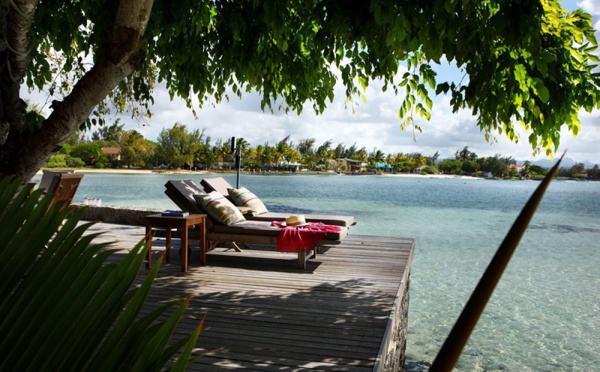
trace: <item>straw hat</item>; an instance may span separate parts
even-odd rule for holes
[[[285,219],[287,220],[281,225],[284,226],[295,226],[293,227],[306,226],[307,224],[304,215],[291,215]]]

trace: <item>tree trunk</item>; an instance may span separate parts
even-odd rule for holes
[[[143,60],[142,39],[152,8],[153,0],[121,0],[108,40],[94,66],[75,85],[71,93],[61,102],[55,102],[52,112],[39,128],[27,128],[23,118],[25,107],[19,96],[20,87],[22,80],[15,81],[14,71],[20,71],[22,77],[27,66],[30,60],[21,56],[17,59],[12,58],[16,44],[26,49],[30,42],[31,23],[23,22],[22,15],[24,9],[30,11],[28,19],[32,19],[37,1],[12,0],[19,7],[20,13],[10,6],[7,18],[8,25],[7,39],[13,50],[0,51],[0,59],[7,62],[0,65],[0,79],[3,85],[0,106],[0,176],[15,175],[29,180],[51,155],[58,151],[72,133],[76,132],[82,123],[88,118],[92,111],[120,81],[139,68]],[[4,128],[8,128],[4,143],[2,136]],[[3,88],[12,81],[15,86],[7,85],[9,89]],[[8,59],[2,58],[8,55]]]

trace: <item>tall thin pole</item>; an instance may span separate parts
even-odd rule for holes
[[[236,141],[235,137],[231,137],[231,153],[235,153],[235,165],[237,177],[236,178],[236,188],[239,189],[240,187],[240,180],[241,158],[241,147],[238,140],[238,142],[236,145]]]
[[[241,149],[239,143],[236,147],[235,163],[236,167],[237,176],[236,181],[236,188],[239,189],[240,187],[240,180],[241,160]]]

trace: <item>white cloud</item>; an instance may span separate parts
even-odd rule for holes
[[[582,9],[592,15],[600,15],[600,2],[597,0],[581,0],[583,1],[578,1],[576,4]]]
[[[391,92],[382,93],[374,83],[367,93],[367,103],[347,104],[342,91],[321,115],[316,115],[309,104],[301,115],[279,113],[275,115],[262,112],[259,105],[260,97],[255,93],[244,96],[241,100],[236,97],[212,107],[207,107],[197,110],[198,118],[194,117],[180,100],[169,102],[162,100],[153,110],[156,115],[148,121],[150,127],[142,127],[125,118],[126,129],[136,129],[149,139],[155,140],[162,129],[178,122],[186,124],[189,129],[206,129],[206,133],[214,140],[234,137],[243,137],[253,146],[268,143],[273,145],[289,134],[292,142],[297,143],[302,139],[315,138],[318,145],[330,139],[336,145],[341,143],[348,147],[356,143],[358,148],[365,147],[369,152],[376,148],[386,153],[408,153],[417,152],[430,156],[439,151],[441,158],[453,156],[455,152],[467,146],[480,156],[492,156],[496,154],[513,157],[520,160],[536,160],[547,158],[542,155],[532,156],[532,150],[523,132],[518,144],[509,141],[502,135],[496,135],[496,142],[485,143],[484,135],[476,125],[476,120],[467,109],[453,114],[448,97],[437,98],[433,108],[431,120],[416,119],[416,123],[423,129],[422,133],[414,132],[417,141],[413,141],[413,132],[410,128],[404,131],[399,130],[400,122],[396,115],[402,99]],[[600,113],[596,111],[591,114],[582,113],[582,133],[575,139],[565,130],[562,134],[562,141],[558,154],[568,148],[570,157],[578,161],[590,161],[600,164],[600,152],[596,149],[600,139]]]

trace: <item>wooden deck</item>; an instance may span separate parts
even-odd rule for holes
[[[415,240],[409,239],[349,235],[341,245],[325,249],[316,259],[309,260],[306,271],[298,269],[296,255],[278,253],[272,248],[259,247],[241,252],[219,248],[207,254],[207,266],[200,266],[197,241],[190,242],[193,250],[188,273],[182,273],[179,258],[179,240],[175,238],[171,263],[164,263],[149,299],[149,309],[164,301],[192,296],[187,318],[182,321],[179,331],[182,335],[189,333],[206,314],[206,332],[200,336],[197,346],[200,352],[210,352],[190,367],[191,371],[212,371],[238,369],[270,371],[293,371],[313,369],[361,371],[384,370],[384,365],[390,365],[390,348],[398,347],[394,329],[405,320],[399,308],[403,300],[407,302],[409,273]],[[127,249],[143,238],[144,229],[139,227],[98,223],[91,230],[108,231],[98,240],[115,242],[116,247]],[[164,239],[155,238],[153,245],[153,262],[164,252]],[[143,267],[141,276],[147,271]]]

